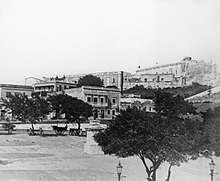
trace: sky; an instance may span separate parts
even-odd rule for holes
[[[134,73],[138,66],[145,68],[153,66],[157,64],[162,65],[181,61],[185,56],[190,56],[194,59],[211,61],[218,64],[220,57],[220,0],[100,0],[0,0],[0,83],[24,84],[27,77],[34,77],[38,78],[68,75],[75,74],[85,74],[97,72],[114,71],[125,71]],[[218,68],[220,73],[220,64]]]

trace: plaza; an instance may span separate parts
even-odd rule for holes
[[[72,180],[77,181],[117,181],[117,176],[116,167],[119,161],[119,159],[123,166],[122,177],[123,175],[122,181],[142,181],[146,180],[145,170],[140,159],[136,157],[122,158],[106,155],[89,155],[84,153],[83,148],[86,141],[86,137],[71,136],[66,133],[64,136],[56,136],[52,131],[48,131],[45,136],[29,136],[23,131],[18,130],[10,135],[1,133],[0,146],[0,181],[7,181],[68,181]],[[210,159],[204,159],[202,158],[196,161],[191,161],[178,167],[173,167],[170,181],[206,181],[210,180],[210,174],[209,165]],[[166,178],[168,165],[165,162],[159,169],[157,175],[158,181],[164,181]],[[219,167],[220,169],[220,158],[214,158],[216,165],[214,179],[214,181],[220,180]]]

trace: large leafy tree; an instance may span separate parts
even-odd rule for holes
[[[84,121],[90,116],[92,116],[92,106],[76,98],[69,96],[65,94],[61,94],[57,95],[54,95],[49,97],[48,100],[50,101],[52,108],[53,111],[54,109],[57,113],[64,114],[66,119],[71,122],[76,122],[78,125],[78,129],[80,129],[80,124]]]
[[[3,104],[6,109],[11,112],[13,117],[20,120],[25,122],[27,121],[31,123],[33,131],[34,131],[34,123],[38,122],[40,119],[40,118],[44,117],[49,113],[50,109],[49,103],[48,102],[45,98],[41,97],[37,94],[32,94],[31,98],[26,95],[18,94],[15,95],[10,95],[7,99],[3,99]]]
[[[213,109],[208,109],[207,111],[202,113],[205,121],[206,134],[207,132],[210,142],[210,146],[216,156],[220,156],[220,131],[219,133],[220,127],[220,107],[217,107]]]
[[[77,87],[86,86],[95,86],[102,87],[103,85],[103,81],[98,77],[94,76],[90,74],[88,75],[83,76],[85,77],[80,78],[78,82]]]
[[[166,180],[167,181],[169,180],[172,166],[177,165],[190,159],[195,159],[201,156],[207,156],[203,150],[207,150],[208,140],[204,132],[204,124],[198,119],[198,115],[195,115],[195,108],[190,104],[184,101],[184,100],[180,95],[174,96],[165,92],[157,91],[155,97],[155,113],[149,113],[139,110],[136,108],[128,109],[124,111],[113,120],[109,127],[95,135],[95,139],[102,148],[105,154],[114,154],[119,157],[138,156],[142,161],[146,171],[148,181],[156,181],[156,174],[157,170],[163,162],[168,162],[170,165],[168,169],[168,174]]]

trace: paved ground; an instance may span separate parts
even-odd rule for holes
[[[50,135],[45,137],[35,136],[29,136],[23,132],[16,132],[16,134],[8,135],[0,134],[0,181],[55,181],[117,181],[116,168],[119,160],[117,157],[104,155],[88,155],[83,153],[83,146],[87,138],[66,135],[64,136],[56,136],[51,130]],[[190,162],[179,167],[174,168],[171,177],[171,181],[210,181],[209,168],[209,164],[210,160],[201,159],[197,161]],[[126,177],[121,180],[123,181],[139,181],[146,180],[144,168],[140,160],[133,156],[132,158],[120,159],[123,166],[123,173]],[[158,176],[158,181],[164,181],[167,167],[166,163],[159,169]],[[215,158],[216,166],[216,170],[219,174],[215,174],[214,181],[220,181],[220,158]]]

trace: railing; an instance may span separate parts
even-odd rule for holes
[[[88,103],[92,106],[97,107],[104,107],[108,106],[108,103],[98,103],[100,102],[94,103],[95,102],[91,103],[92,102]]]

